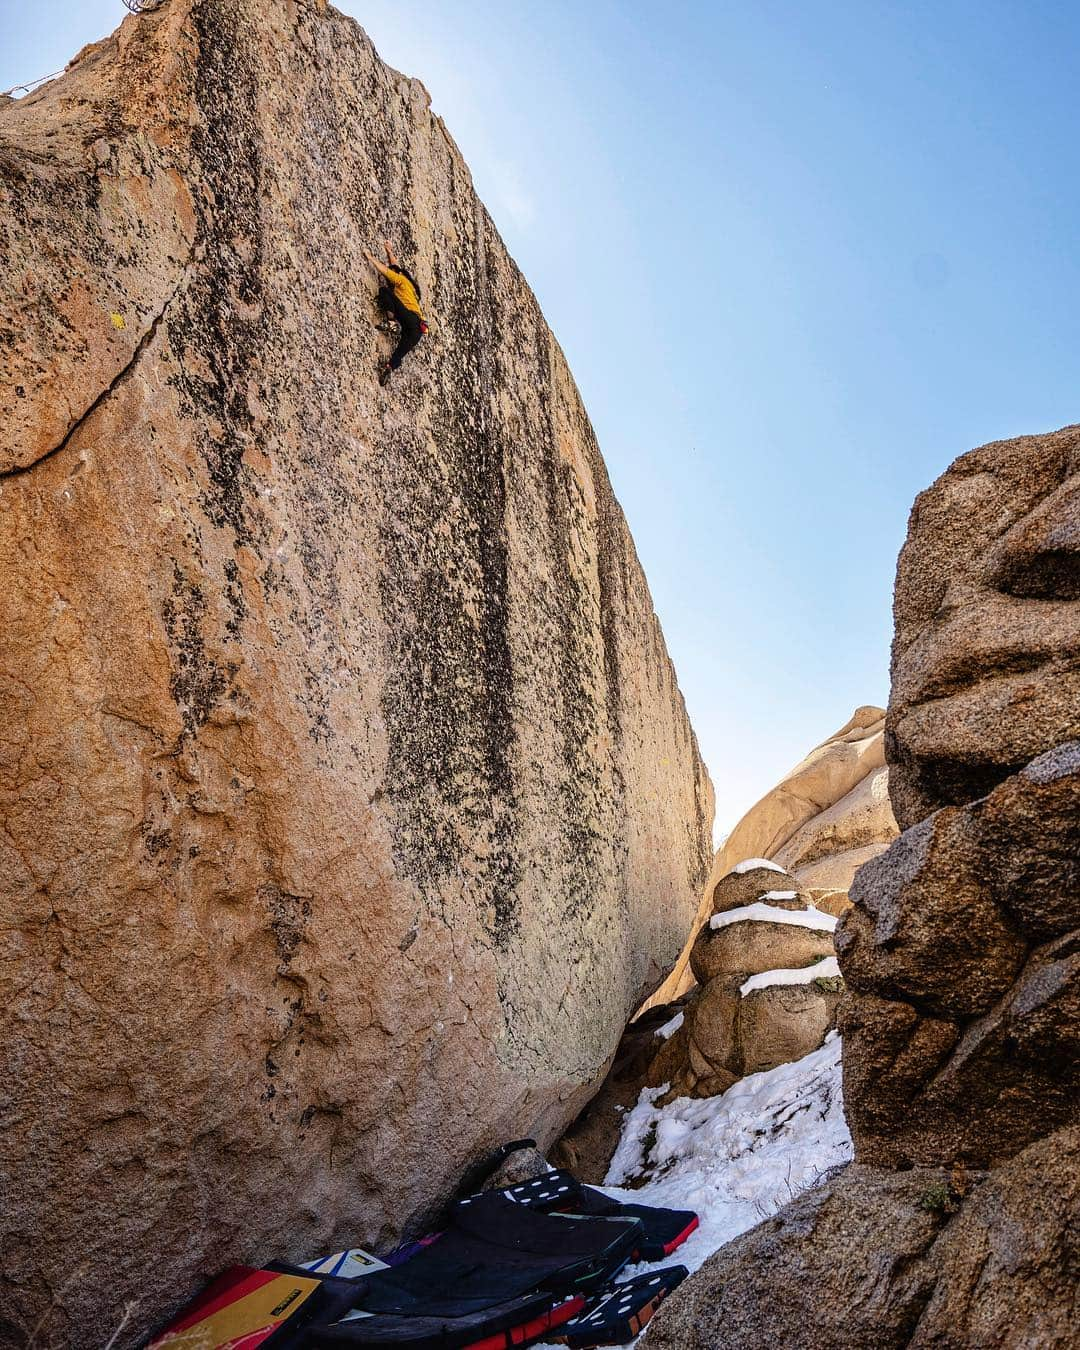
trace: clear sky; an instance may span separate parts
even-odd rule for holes
[[[636,541],[716,791],[723,831],[815,743],[839,727],[859,703],[886,701],[892,577],[912,498],[965,449],[990,440],[1080,421],[1080,81],[1080,6],[1057,0],[687,0],[344,0],[390,63],[423,80],[471,167],[478,187],[570,359]],[[0,88],[52,71],[124,17],[121,0],[0,0]]]

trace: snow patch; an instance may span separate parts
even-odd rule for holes
[[[834,1166],[851,1160],[851,1137],[843,1114],[839,1036],[833,1036],[824,1046],[799,1060],[740,1080],[720,1096],[702,1100],[680,1098],[661,1108],[654,1104],[666,1089],[644,1089],[625,1121],[622,1138],[609,1168],[604,1190],[626,1201],[695,1210],[702,1223],[686,1244],[659,1265],[680,1263],[696,1270],[713,1251],[772,1214]],[[644,1175],[646,1183],[632,1190],[618,1190],[619,1185]],[[626,1272],[627,1277],[655,1267],[643,1265]]]
[[[746,921],[763,921],[786,924],[830,932],[835,930],[838,919],[817,909],[812,905],[803,910],[791,910],[756,901],[751,904],[713,915],[709,922],[711,929],[718,930],[731,924]]]
[[[672,1019],[656,1030],[655,1035],[665,1040],[667,1040],[679,1030],[683,1024],[684,1018],[684,1013],[681,1009]]]
[[[740,995],[745,996],[754,991],[772,987],[808,984],[814,980],[821,978],[840,978],[840,971],[836,957],[830,957],[806,967],[791,969],[774,969],[752,976],[740,986]]]
[[[833,1030],[821,1048],[798,1061],[742,1079],[720,1096],[703,1100],[681,1098],[661,1108],[654,1103],[668,1088],[643,1089],[637,1104],[626,1118],[622,1139],[611,1164],[603,1190],[623,1201],[694,1210],[701,1224],[685,1244],[661,1262],[627,1268],[619,1280],[677,1263],[696,1271],[714,1251],[773,1214],[801,1192],[813,1186],[827,1170],[851,1160],[853,1147],[843,1112],[839,1038]],[[639,1188],[620,1190],[619,1185],[643,1176],[647,1179]]]
[[[731,873],[740,874],[761,868],[783,873],[786,869],[768,860],[759,858],[751,858],[737,864],[731,869]]]
[[[764,901],[789,900],[793,900],[797,898],[797,892],[793,890],[788,891],[769,891],[762,894],[759,898]]]

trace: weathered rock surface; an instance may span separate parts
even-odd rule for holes
[[[420,85],[386,68],[357,26],[317,0],[173,0],[87,52],[63,79],[0,111],[0,426],[0,869],[3,909],[2,1332],[19,1341],[50,1307],[36,1345],[101,1344],[134,1298],[133,1336],[189,1294],[203,1275],[233,1260],[300,1257],[351,1240],[379,1243],[421,1219],[475,1155],[522,1132],[550,1143],[609,1064],[627,1017],[677,958],[706,879],[712,796],[628,532],[562,353],[473,190],[467,169]],[[433,330],[386,393],[373,380],[388,340],[378,332],[362,251],[387,235],[416,269]]]
[[[663,1304],[643,1338],[646,1350],[773,1350],[812,1345],[817,1350],[900,1350],[901,1346],[959,1350],[1023,1347],[1064,1350],[1077,1344],[1077,1278],[1080,1273],[1080,1130],[1051,1134],[991,1173],[957,1174],[940,1168],[890,1172],[855,1164],[721,1250]]]
[[[699,983],[703,985],[718,977],[737,975],[742,978],[782,967],[797,967],[834,954],[833,933],[759,920],[732,924],[716,930],[705,924],[696,940],[692,952],[692,967]],[[791,904],[783,908],[797,908]]]
[[[963,456],[916,502],[897,572],[893,674],[886,738],[893,803],[904,832],[887,852],[861,869],[852,893],[856,903],[837,934],[838,955],[854,995],[842,1014],[846,1102],[858,1159],[893,1166],[963,1159],[983,1166],[1007,1157],[1043,1135],[1080,1118],[1080,640],[1080,512],[1080,428],[992,444]]]
[[[882,738],[884,710],[870,705],[858,708],[846,725],[812,750],[789,774],[748,811],[731,832],[717,857],[713,875],[720,877],[745,858],[768,858],[797,873],[800,858],[813,852],[814,832],[810,831],[796,839],[814,819],[843,799],[870,774],[884,766]],[[780,851],[791,844],[788,858],[780,858]],[[869,837],[858,842],[877,842]],[[856,841],[842,845],[851,848]]]
[[[914,504],[896,579],[891,691],[886,730],[891,799],[901,829],[916,824],[939,806],[973,801],[1054,745],[1080,737],[1080,443],[1080,426],[1050,434],[992,443],[961,456]]]
[[[749,905],[767,895],[774,896],[767,902],[779,908],[805,908],[806,897],[795,878],[776,866],[747,866],[743,870],[734,870],[720,877],[711,888],[706,918]]]
[[[680,1009],[677,1004],[651,1010],[638,1018],[627,1027],[608,1075],[600,1090],[570,1126],[548,1155],[553,1165],[571,1170],[580,1180],[593,1184],[603,1184],[625,1121],[624,1113],[636,1104],[642,1087],[649,1082],[649,1067],[662,1043],[657,1034],[659,1029],[674,1018]]]
[[[842,1011],[846,1111],[860,1160],[894,1166],[962,1159],[983,1167],[1012,1154],[1056,1127],[1080,1122],[1080,741],[1050,751],[971,806],[943,808],[903,834],[889,850],[861,870],[852,892],[855,903],[836,934],[839,959],[853,996]]]
[[[888,793],[888,768],[880,767],[869,772],[837,802],[821,811],[796,832],[774,855],[774,860],[795,875],[803,887],[848,889],[859,866],[882,851],[897,833]]]
[[[719,893],[732,908],[740,904],[734,882],[740,877],[732,869],[746,860],[764,859],[777,863],[795,878],[801,890],[830,891],[837,897],[847,892],[858,868],[881,852],[898,833],[888,794],[888,771],[884,763],[884,709],[866,706],[858,708],[846,726],[818,746],[742,818],[717,854],[700,904],[695,931],[720,907]],[[649,1006],[684,996],[693,985],[689,942],[671,973],[651,1001]],[[758,874],[752,870],[740,884],[748,890],[757,885]],[[846,906],[833,902],[827,908],[836,913]]]
[[[741,1077],[795,1060],[817,1048],[835,1021],[842,981],[830,975],[804,984],[770,983],[761,988],[743,988],[750,977],[813,967],[834,954],[833,932],[767,918],[737,916],[735,912],[759,902],[780,913],[810,910],[809,899],[792,876],[769,868],[753,868],[723,877],[712,890],[712,906],[717,915],[730,915],[731,921],[715,929],[706,921],[691,944],[691,968],[699,984],[685,1001],[684,1020],[678,1031],[658,1050],[645,1078],[649,1086],[670,1085],[662,1101],[681,1096],[708,1097],[724,1091]]]

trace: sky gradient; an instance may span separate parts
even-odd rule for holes
[[[886,701],[892,578],[912,499],[962,451],[988,441],[1079,421],[1080,273],[1075,234],[1080,212],[1080,7],[1043,1],[741,0],[737,3],[547,0],[344,0],[389,63],[423,80],[472,169],[477,186],[569,358],[633,533],[715,788],[722,831],[860,703]],[[0,88],[55,70],[126,15],[120,0],[0,0]]]

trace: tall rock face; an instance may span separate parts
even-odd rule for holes
[[[1073,1347],[1076,1343],[1076,1273],[1080,1263],[1080,657],[1080,428],[989,445],[961,457],[916,503],[897,572],[892,681],[886,736],[890,791],[902,835],[859,871],[837,933],[837,952],[848,991],[841,1006],[845,1108],[857,1163],[721,1251],[661,1309],[645,1344],[686,1350],[729,1343],[756,1350],[794,1343],[828,1347]]]
[[[861,870],[852,891],[855,906],[836,936],[841,965],[854,995],[842,1016],[846,1107],[859,1160],[899,1167],[958,1159],[983,1167],[1003,1161],[1056,1128],[1080,1124],[1080,427],[989,445],[963,456],[915,503],[897,571],[891,696],[887,719],[890,790],[903,833],[890,849]]]
[[[709,866],[712,795],[632,543],[564,357],[474,192],[467,169],[420,85],[385,67],[358,26],[316,0],[171,0],[84,53],[61,80],[0,111],[0,317],[4,372],[0,418],[0,870],[5,948],[0,1337],[20,1340],[48,1309],[36,1345],[103,1343],[133,1298],[133,1335],[229,1260],[301,1257],[349,1241],[384,1242],[423,1219],[468,1161],[499,1139],[529,1131],[550,1141],[603,1074],[627,1018],[679,954]],[[419,277],[433,329],[387,392],[373,378],[386,349],[361,251],[388,236]]]

